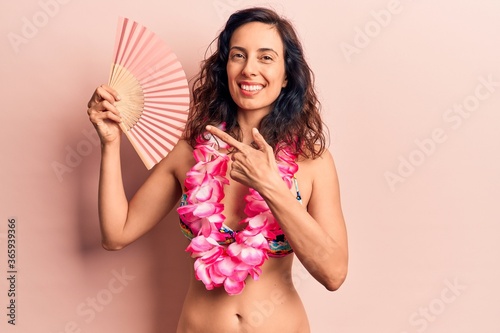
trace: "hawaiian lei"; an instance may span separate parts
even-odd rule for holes
[[[225,206],[221,202],[224,197],[224,185],[230,184],[226,174],[228,166],[229,157],[225,154],[218,151],[217,147],[228,148],[228,146],[216,141],[212,135],[208,140],[202,137],[197,139],[197,144],[193,152],[196,163],[187,174],[185,184],[187,199],[187,204],[176,209],[184,223],[188,225],[195,236],[186,249],[195,260],[194,266],[196,278],[204,283],[208,291],[223,285],[228,295],[235,295],[241,293],[245,285],[245,281],[249,274],[256,281],[262,272],[261,267],[269,257],[267,251],[269,250],[268,239],[274,239],[283,233],[267,204],[257,191],[251,188],[245,198],[246,204],[244,213],[248,216],[238,223],[247,225],[244,229],[234,233],[236,239],[228,246],[221,245],[225,239],[224,234],[220,232],[226,217],[222,214]],[[277,155],[277,162],[280,175],[290,189],[292,185],[292,179],[298,168],[295,162],[296,157],[288,148],[282,148]]]

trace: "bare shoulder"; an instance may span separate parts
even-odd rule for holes
[[[195,161],[193,155],[193,150],[187,141],[180,139],[169,154],[161,161],[159,166],[167,172],[174,174],[176,178],[181,182],[190,168],[194,165]]]
[[[321,154],[321,155],[315,158],[305,158],[303,157],[299,158],[297,162],[299,169],[296,175],[303,201],[307,206],[311,198],[316,190],[320,190],[321,186],[331,186],[332,183],[336,183],[337,177],[332,155],[328,149],[325,149]]]
[[[192,154],[193,149],[186,140],[181,139],[178,142],[167,156],[167,157],[171,158],[175,158],[186,157],[193,155]]]
[[[335,171],[335,167],[332,155],[330,151],[325,148],[321,155],[315,158],[308,158],[300,157],[298,160],[299,167],[308,173],[312,175],[320,173],[328,171]]]

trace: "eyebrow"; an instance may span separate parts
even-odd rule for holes
[[[260,48],[256,51],[260,53],[267,52],[272,52],[279,56],[278,52],[271,48]],[[239,51],[247,52],[247,51],[244,47],[236,46],[232,46],[231,48],[230,46],[230,51],[234,49],[241,50]]]

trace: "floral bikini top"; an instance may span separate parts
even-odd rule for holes
[[[273,239],[268,239],[269,248],[268,251],[268,255],[271,257],[278,258],[283,257],[294,252],[284,234],[282,234],[277,236]],[[221,245],[228,245],[236,241],[235,237],[238,232],[228,227],[223,224],[219,230],[219,231],[223,236],[223,240],[217,242]],[[181,231],[190,241],[196,236],[187,224],[183,222],[181,214],[180,216],[179,223]],[[297,179],[293,177],[293,181],[296,193],[296,199],[302,203],[301,196],[299,191]],[[180,207],[187,205],[187,194],[184,193],[181,198]]]

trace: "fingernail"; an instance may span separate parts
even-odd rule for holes
[[[118,94],[116,97],[117,102],[118,101],[122,99],[121,98]]]
[[[209,130],[207,131],[211,130],[212,126],[211,125],[207,125],[206,128],[206,130]]]

